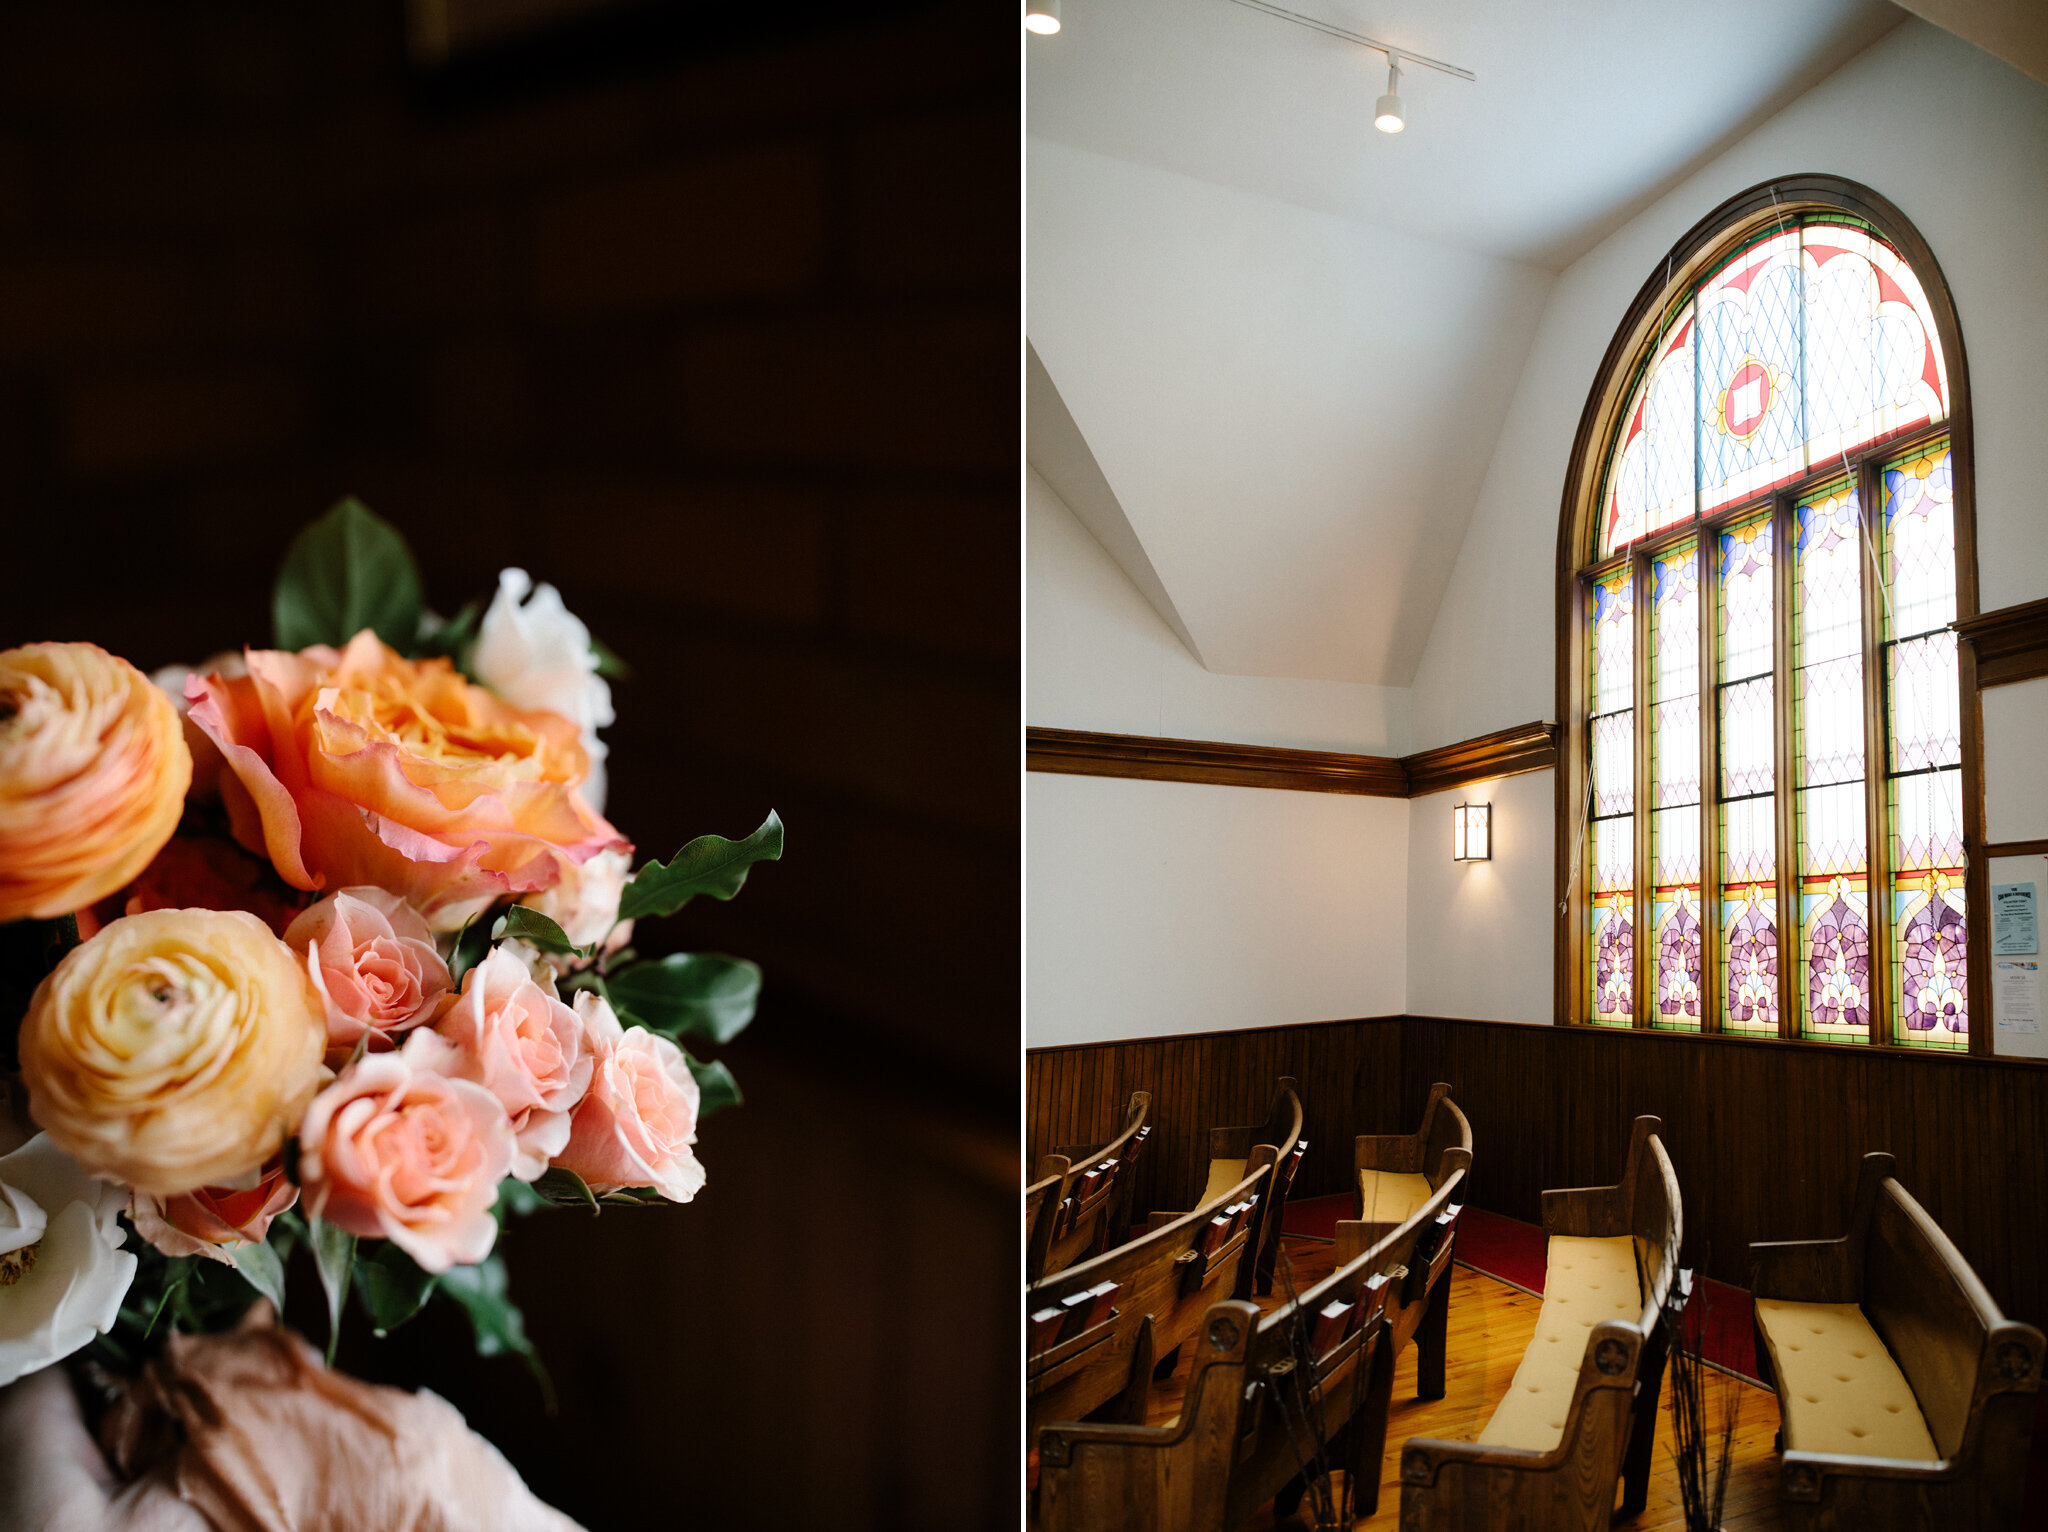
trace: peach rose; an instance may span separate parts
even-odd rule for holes
[[[340,890],[301,913],[284,934],[287,945],[305,956],[310,977],[324,1004],[329,1063],[340,1064],[366,1034],[370,1052],[394,1049],[398,1035],[435,1017],[452,987],[451,971],[434,946],[432,933],[421,916],[399,897],[372,886]]]
[[[553,1163],[578,1175],[595,1190],[650,1186],[675,1202],[689,1202],[705,1183],[705,1172],[693,1153],[700,1092],[682,1051],[672,1042],[639,1026],[624,1030],[608,1003],[590,992],[578,993],[576,1005],[598,1057],[587,1095],[572,1117],[570,1141]]]
[[[89,643],[39,643],[0,652],[0,921],[58,916],[91,904],[133,880],[171,836],[181,816],[193,768],[178,712],[136,667]]]
[[[318,1085],[325,1032],[303,965],[260,919],[244,911],[155,910],[116,920],[68,954],[38,987],[20,1031],[19,1052],[32,1115],[56,1143],[88,1169],[162,1198],[238,1182],[273,1158]]]
[[[525,1182],[537,1179],[570,1138],[570,1111],[582,1100],[590,1084],[595,1062],[578,1015],[535,980],[518,956],[501,946],[465,975],[461,995],[436,1024],[435,1033],[446,1049],[430,1058],[440,1072],[479,1083],[492,1092],[511,1118],[517,1146],[511,1173]]]
[[[302,890],[371,884],[397,893],[420,910],[435,931],[451,931],[500,896],[546,890],[570,867],[623,840],[576,792],[589,767],[575,724],[551,712],[519,709],[463,679],[445,659],[408,662],[365,629],[344,650],[250,651],[246,677],[210,676],[189,681],[190,717],[221,749],[227,762],[220,788],[237,840],[267,853],[285,880]]]
[[[313,1100],[299,1129],[300,1173],[308,1211],[358,1236],[390,1238],[425,1271],[439,1274],[455,1264],[474,1264],[489,1255],[498,1226],[489,1211],[516,1152],[512,1124],[499,1100],[480,1084],[439,1074],[429,1063],[441,1041],[428,1032],[415,1032],[400,1051],[363,1056]]]
[[[129,1212],[138,1233],[164,1255],[175,1256],[199,1255],[232,1265],[224,1245],[263,1241],[274,1218],[295,1204],[300,1190],[286,1177],[281,1156],[274,1158],[247,1189],[211,1186],[167,1199],[140,1192],[134,1194]]]

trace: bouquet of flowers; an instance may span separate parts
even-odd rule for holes
[[[113,1373],[134,1373],[170,1333],[226,1330],[262,1296],[283,1310],[287,1263],[310,1258],[325,1294],[329,1362],[351,1291],[380,1335],[440,1297],[466,1309],[481,1352],[533,1356],[496,1247],[503,1218],[548,1206],[688,1202],[706,1181],[695,1148],[701,1118],[741,1098],[728,1070],[689,1051],[729,1040],[751,1020],[762,976],[751,962],[705,953],[638,961],[628,945],[635,923],[738,892],[752,864],[781,856],[783,826],[774,814],[742,841],[707,835],[632,873],[632,845],[601,815],[612,658],[550,588],[508,568],[492,598],[443,621],[424,609],[418,569],[399,534],[351,499],[303,531],[289,549],[274,595],[275,645],[149,676],[89,643],[36,643],[0,652],[0,1078],[26,1142],[0,1157],[0,1385],[86,1348]]]

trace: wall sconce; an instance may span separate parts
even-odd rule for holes
[[[1459,862],[1490,860],[1490,804],[1460,804],[1453,809],[1453,858]]]

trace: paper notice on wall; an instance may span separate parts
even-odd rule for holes
[[[2041,1031],[2040,1006],[2040,963],[2036,960],[1995,959],[1994,964],[1994,1005],[1997,1029],[2002,1032],[2037,1034]]]
[[[2039,941],[2035,883],[2026,882],[1992,885],[1993,954],[2031,954],[2039,951]]]

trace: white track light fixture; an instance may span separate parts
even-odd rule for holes
[[[1384,133],[1397,134],[1403,131],[1405,126],[1404,104],[1399,93],[1399,53],[1388,51],[1389,74],[1387,92],[1377,100],[1375,111],[1375,126]]]
[[[1026,0],[1025,13],[1025,26],[1028,31],[1041,35],[1057,34],[1061,29],[1061,0]]]

